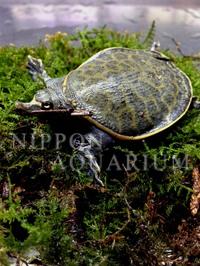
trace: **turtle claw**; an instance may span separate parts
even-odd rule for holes
[[[104,187],[104,184],[100,178],[100,168],[94,156],[90,159],[90,168],[92,171],[94,175],[94,180],[103,187]]]
[[[27,68],[31,76],[34,81],[37,80],[38,76],[40,78],[46,83],[50,78],[46,72],[45,70],[41,59],[37,59],[33,57],[30,55],[28,55],[28,61]]]
[[[30,68],[30,70],[40,74],[42,74],[42,73],[44,70],[43,64],[41,59],[37,59],[33,57],[30,55],[28,55],[28,64],[27,66],[29,70]]]

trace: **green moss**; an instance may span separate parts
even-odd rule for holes
[[[27,250],[35,248],[39,251],[42,261],[48,265],[154,265],[153,262],[169,261],[165,249],[172,247],[173,239],[173,234],[177,232],[182,219],[188,220],[188,225],[195,226],[194,221],[199,221],[199,214],[195,219],[191,217],[189,210],[189,203],[192,191],[192,181],[191,177],[193,168],[199,165],[200,153],[200,115],[198,110],[189,110],[181,121],[165,132],[142,142],[123,144],[114,148],[121,171],[106,171],[102,174],[106,184],[106,190],[91,184],[87,173],[82,170],[72,172],[68,166],[71,156],[64,143],[60,149],[56,150],[53,138],[41,149],[41,134],[60,132],[59,121],[57,121],[58,131],[34,117],[20,116],[14,112],[14,104],[16,100],[26,101],[30,100],[36,91],[44,86],[41,81],[33,82],[26,69],[27,55],[30,54],[43,60],[48,73],[53,77],[58,77],[66,74],[71,70],[75,68],[96,52],[104,48],[114,46],[120,46],[140,49],[147,48],[153,38],[155,24],[153,24],[148,36],[142,44],[139,33],[119,33],[106,28],[91,30],[86,29],[73,35],[68,35],[59,33],[49,36],[36,47],[19,47],[9,46],[0,48],[0,121],[1,125],[0,130],[1,143],[0,148],[1,163],[0,168],[0,188],[3,195],[0,204],[0,251],[1,256],[0,263],[6,265],[6,253],[10,251],[13,255],[24,257]],[[192,58],[178,57],[167,50],[166,54],[190,77],[194,90],[194,95],[200,98],[200,74],[194,63]],[[181,254],[186,262],[199,261],[199,255],[193,255],[177,245],[173,252],[174,260]],[[123,170],[127,167],[125,159],[128,154],[133,163],[128,171]],[[30,138],[34,133],[34,141]],[[192,253],[193,247],[191,243],[190,248]],[[13,138],[13,133],[19,139]]]

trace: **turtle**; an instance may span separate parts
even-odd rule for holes
[[[171,60],[158,50],[156,50],[154,45],[151,50],[134,49],[122,47],[112,47],[104,49],[95,54],[74,70],[70,71],[66,76],[59,78],[51,78],[45,70],[41,60],[28,55],[28,68],[30,73],[34,79],[40,77],[44,82],[45,88],[36,92],[31,102],[25,103],[18,101],[16,105],[17,110],[22,110],[32,114],[49,113],[67,113],[70,119],[76,116],[88,121],[89,131],[84,136],[84,140],[76,148],[79,153],[88,161],[93,173],[95,179],[100,185],[104,185],[100,177],[100,168],[95,155],[95,145],[91,145],[91,140],[95,143],[101,144],[103,149],[116,140],[132,141],[145,139],[158,133],[170,127],[183,117],[188,110],[192,102],[199,109],[200,103],[193,97],[192,86],[191,82],[188,76],[175,65]]]

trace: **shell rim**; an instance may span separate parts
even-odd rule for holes
[[[139,135],[133,136],[129,136],[117,133],[111,129],[108,128],[103,125],[94,119],[89,116],[83,116],[84,120],[85,119],[94,125],[98,128],[116,138],[120,140],[141,140],[152,136],[161,132],[170,127],[182,118],[187,112],[191,104],[193,96],[193,89],[191,81],[187,75],[179,68],[177,67],[179,70],[185,77],[188,81],[190,89],[191,94],[190,99],[186,108],[185,107],[185,111],[181,113],[178,118],[174,120],[170,123],[164,127],[162,127],[157,130],[151,131],[153,132],[146,133]],[[92,57],[97,55],[103,51],[121,48],[129,50],[134,50],[134,49],[123,47],[112,47],[101,50],[92,56]],[[64,79],[63,84],[63,91],[67,90],[67,82],[69,75],[72,72],[70,71],[66,76]],[[88,59],[75,69],[75,70],[82,66],[86,63],[92,58],[88,58]],[[159,52],[157,52],[165,57],[167,57],[165,55]]]

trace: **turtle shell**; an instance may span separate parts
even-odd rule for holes
[[[168,59],[160,53],[141,50],[134,50],[126,48],[108,48],[97,53],[81,65],[75,70],[70,72],[65,78],[63,85],[63,91],[67,101],[71,100],[75,108],[90,111],[93,115],[84,117],[98,127],[115,137],[121,139],[142,139],[155,134],[169,127],[182,117],[188,109],[192,98],[192,87],[189,78]]]

